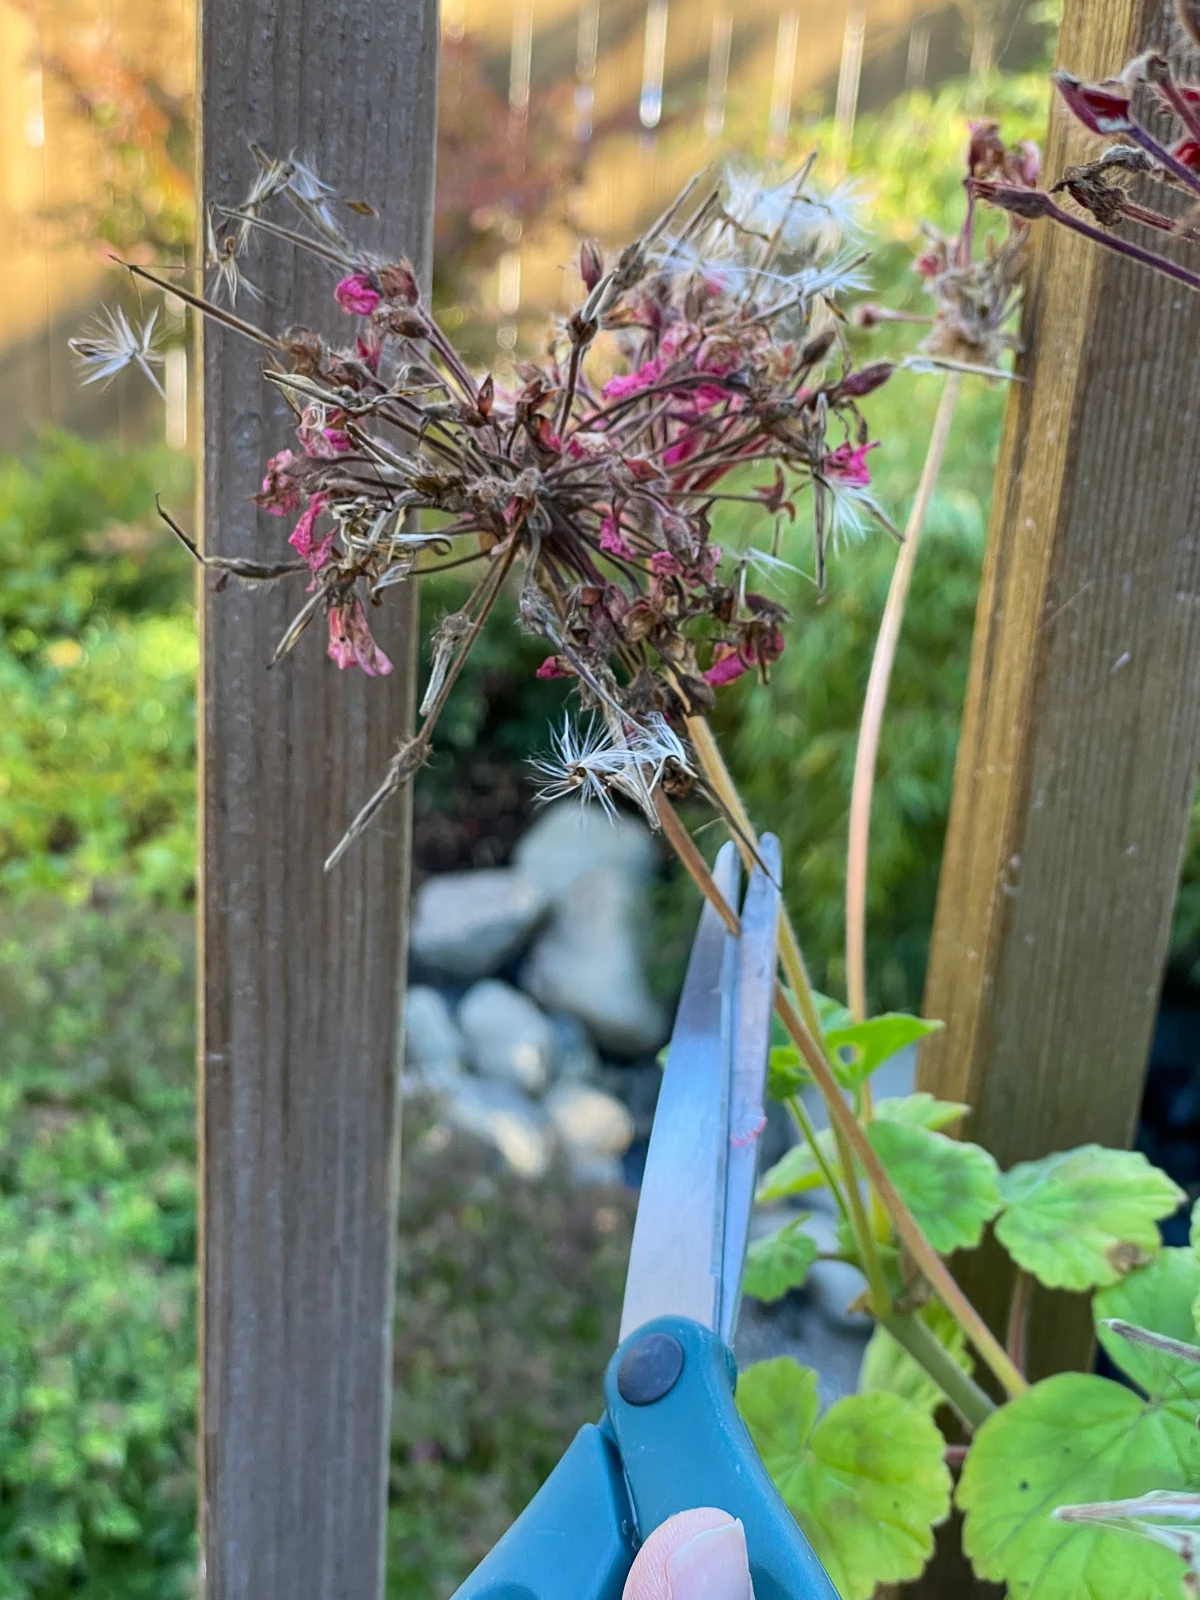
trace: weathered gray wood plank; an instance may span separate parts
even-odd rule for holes
[[[397,1146],[396,1059],[407,892],[408,816],[399,803],[330,876],[321,864],[411,721],[416,629],[411,596],[397,590],[377,633],[398,669],[384,681],[337,671],[324,657],[324,625],[314,625],[288,660],[266,671],[275,640],[303,596],[303,584],[214,593],[210,580],[203,595],[201,1124],[202,1158],[202,1536],[209,1600],[372,1600],[382,1589]],[[201,33],[202,197],[238,200],[255,170],[248,138],[279,155],[295,151],[346,192],[372,199],[385,220],[365,226],[364,244],[411,256],[428,278],[436,86],[437,0],[291,0],[204,0]],[[268,455],[291,441],[285,413],[260,377],[254,349],[211,325],[204,331],[204,539],[210,553],[280,552],[288,527],[247,504]],[[247,271],[266,296],[265,318],[351,331],[330,297],[330,276],[271,240],[258,246]]]

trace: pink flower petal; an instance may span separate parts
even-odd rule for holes
[[[381,296],[366,274],[356,273],[343,278],[334,288],[334,298],[342,309],[351,314],[368,315],[374,311],[380,302]]]

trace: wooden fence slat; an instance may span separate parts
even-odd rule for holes
[[[920,1086],[974,1107],[965,1129],[1004,1165],[1089,1141],[1125,1146],[1133,1133],[1162,974],[1200,745],[1200,298],[1049,224],[1040,224],[1027,306],[1026,382],[1012,390],[1002,449],[924,1004],[947,1028],[925,1046]],[[1103,78],[1148,45],[1181,44],[1168,0],[1067,0],[1059,47],[1060,62],[1085,77]],[[1071,1312],[1037,1292],[1030,1357],[1033,1376],[1086,1362],[1092,1337],[1085,1304]],[[995,1327],[1003,1317],[1010,1281],[999,1260],[985,1254],[964,1268],[963,1280]],[[1050,181],[1099,147],[1054,108],[1046,164]]]
[[[303,597],[303,584],[216,592],[210,581],[203,592],[201,1107],[201,1529],[208,1600],[373,1600],[382,1593],[397,1147],[397,1049],[407,896],[408,818],[398,803],[330,876],[321,863],[411,722],[416,633],[412,594],[394,590],[376,632],[397,670],[383,681],[337,671],[325,658],[322,621],[277,668],[265,670],[276,639]],[[239,199],[255,171],[248,138],[277,154],[297,153],[345,192],[377,203],[383,220],[360,235],[367,244],[410,255],[428,279],[436,88],[437,0],[291,0],[203,0],[200,44],[202,201]],[[249,555],[279,549],[287,527],[247,504],[267,456],[292,440],[285,412],[260,378],[255,349],[212,325],[204,331],[204,536],[208,551]],[[319,326],[346,339],[352,326],[332,302],[330,274],[271,240],[256,247],[247,274],[266,296],[266,316]]]

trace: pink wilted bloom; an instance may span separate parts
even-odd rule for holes
[[[1200,142],[1189,136],[1182,139],[1172,147],[1171,154],[1183,165],[1194,171],[1200,172]]]
[[[655,577],[676,577],[682,575],[682,569],[675,555],[668,551],[657,551],[650,557],[650,568]]]
[[[334,298],[343,310],[350,314],[369,315],[376,309],[382,297],[365,273],[354,273],[339,281],[334,290]]]
[[[645,362],[631,374],[613,376],[603,387],[602,394],[604,398],[614,400],[626,398],[651,387],[661,378],[663,368],[661,359],[656,357]]]
[[[1131,95],[1116,79],[1100,84],[1089,84],[1062,70],[1052,73],[1052,80],[1071,113],[1087,128],[1095,134],[1109,135],[1131,131],[1133,125],[1130,113]]]
[[[669,446],[663,451],[662,458],[663,464],[668,467],[680,465],[696,455],[700,449],[702,441],[701,435],[694,430],[686,433],[673,444]]]
[[[375,642],[370,632],[361,600],[356,599],[336,605],[329,610],[329,633],[328,656],[343,670],[356,663],[367,676],[386,676],[394,669],[391,661]]]
[[[866,487],[872,482],[865,458],[868,451],[878,446],[879,441],[872,441],[854,448],[845,443],[823,457],[823,475],[831,482],[853,487]]]
[[[284,449],[269,459],[263,481],[261,494],[255,497],[255,502],[272,515],[281,516],[296,510],[300,503],[300,495],[292,470],[296,459],[291,449]]]
[[[317,541],[315,537],[315,525],[327,502],[326,496],[321,493],[312,496],[308,507],[298,520],[288,541],[314,573],[325,563],[333,544],[334,535],[331,531],[324,539]]]
[[[540,680],[562,679],[569,675],[562,662],[561,658],[555,655],[551,655],[546,657],[536,671],[535,677]]]
[[[729,646],[717,646],[711,666],[703,674],[705,681],[714,688],[721,687],[736,680],[746,672],[749,664],[738,650]]]
[[[635,559],[635,552],[624,538],[616,521],[612,516],[602,518],[599,543],[600,549],[611,555],[627,560]]]

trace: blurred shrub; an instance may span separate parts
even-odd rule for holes
[[[30,901],[0,929],[0,1031],[5,1043],[0,1088],[0,1597],[4,1600],[180,1600],[194,1593],[195,1230],[192,945],[189,919],[132,904],[102,913]],[[415,1108],[406,1131],[399,1233],[389,1593],[410,1600],[450,1593],[533,1493],[582,1422],[598,1412],[602,1372],[615,1342],[631,1219],[631,1198],[622,1191],[578,1191],[558,1169],[536,1185],[494,1170],[481,1147],[434,1129],[427,1109]]]
[[[160,525],[153,509],[156,490],[174,502],[188,494],[190,462],[173,451],[153,449],[128,452],[51,432],[28,457],[0,462],[0,691],[6,707],[0,726],[0,892],[54,889],[81,894],[97,878],[133,878],[148,897],[175,904],[188,895],[194,874],[194,685],[197,660],[190,561]]]
[[[54,1600],[81,1593],[95,1600],[174,1600],[193,1592],[194,1268],[195,1232],[191,953],[188,919],[86,912],[39,927],[33,905],[8,920],[0,947],[0,1032],[4,1040],[4,1076],[0,1083],[0,1592],[5,1600]]]

